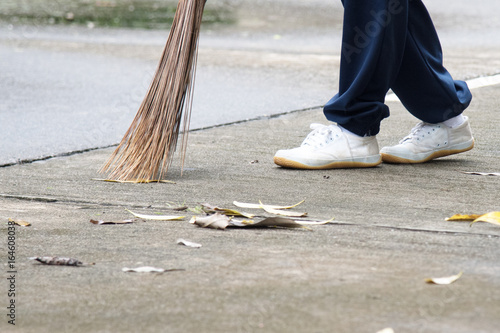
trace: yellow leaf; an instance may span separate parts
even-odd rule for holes
[[[138,214],[126,209],[127,211],[138,218],[144,219],[147,220],[169,221],[176,220],[181,220],[185,218],[185,216],[179,216],[159,215],[152,215]]]
[[[446,221],[473,221],[482,215],[478,214],[456,214],[448,218],[446,218]]]
[[[498,225],[500,226],[500,212],[498,211],[496,212],[492,212],[482,215],[471,222],[471,225],[477,222],[484,222],[493,224]]]
[[[431,284],[444,285],[448,285],[454,282],[460,278],[462,276],[463,272],[460,272],[459,274],[447,277],[437,278],[431,278],[425,279],[425,282]]]
[[[13,223],[16,225],[26,227],[31,226],[31,223],[21,220],[16,220],[9,218],[8,222]]]

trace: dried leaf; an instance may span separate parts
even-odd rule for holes
[[[480,214],[456,214],[444,220],[448,221],[473,221],[481,216]]]
[[[477,172],[462,172],[465,174],[475,175],[486,176],[500,176],[500,173],[493,173]]]
[[[115,221],[111,221],[95,220],[91,219],[90,222],[97,225],[114,224],[129,224],[134,222],[137,220],[129,220]]]
[[[265,207],[263,207],[265,211],[272,214],[290,217],[304,217],[308,215],[308,213],[306,212],[296,212],[281,210],[277,209],[273,209]]]
[[[257,228],[268,227],[295,228],[302,228],[310,230],[311,229],[299,223],[298,223],[291,219],[282,217],[270,217],[258,222],[246,220],[241,221],[233,220],[230,221],[230,226],[239,227],[255,227]]]
[[[190,223],[195,224],[201,227],[206,228],[220,229],[223,230],[229,225],[229,217],[218,212],[214,214],[209,216],[203,217],[199,217],[193,216],[191,220],[190,219]]]
[[[182,245],[184,245],[188,247],[198,248],[202,247],[202,245],[198,243],[197,243],[182,239],[178,239],[177,242],[177,244]]]
[[[383,329],[377,332],[378,333],[394,333],[394,330],[391,328],[386,328],[384,329]]]
[[[327,224],[332,222],[335,218],[330,218],[332,219],[322,221],[308,220],[302,220],[294,219],[295,222],[300,224],[303,225],[322,225]]]
[[[492,212],[482,215],[471,222],[471,225],[478,222],[484,222],[489,223],[500,226],[500,212],[498,211],[496,212]]]
[[[429,278],[425,279],[425,282],[431,284],[443,285],[447,285],[451,284],[457,280],[462,276],[463,272],[460,272],[459,274],[447,277],[437,278]]]
[[[121,269],[123,272],[127,272],[146,273],[161,273],[175,271],[184,271],[184,269],[169,269],[157,268],[149,266],[142,266],[144,267],[130,268],[125,267]]]
[[[94,265],[96,264],[94,263],[89,263],[87,264],[73,258],[59,257],[55,257],[45,256],[43,257],[32,257],[28,258],[31,260],[35,260],[43,264],[48,265],[73,266]]]
[[[108,182],[121,183],[170,183],[175,184],[175,182],[167,180],[149,180],[145,179],[131,180],[122,180],[106,179],[102,179],[94,178],[91,180]]]
[[[30,223],[26,221],[20,220],[16,220],[9,218],[8,221],[15,224],[16,225],[26,227],[31,226],[31,223]]]
[[[295,212],[287,211],[280,209],[276,209],[266,206],[261,203],[261,208],[265,210],[267,212],[272,214],[290,217],[302,217],[307,216],[307,213],[305,212],[303,213],[299,212]]]
[[[201,204],[202,208],[204,212],[208,213],[212,213],[219,212],[225,215],[232,216],[240,216],[250,218],[252,218],[256,215],[252,214],[246,213],[231,209],[222,208],[208,204]]]
[[[303,203],[306,200],[302,200],[302,201],[294,205],[286,206],[270,205],[264,204],[260,201],[259,200],[259,204],[248,203],[244,203],[236,201],[233,201],[233,204],[238,207],[243,208],[263,209],[263,205],[264,206],[271,209],[290,209],[295,207]]]
[[[159,215],[152,215],[138,214],[126,209],[127,211],[136,217],[139,218],[147,220],[169,221],[176,220],[181,220],[185,218],[185,216],[179,216]]]
[[[302,228],[310,230],[308,227],[294,221],[294,220],[282,217],[269,217],[253,225],[256,226],[276,227],[291,228]]]

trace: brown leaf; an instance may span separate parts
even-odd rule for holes
[[[230,226],[239,227],[255,227],[257,228],[268,227],[295,228],[302,228],[310,230],[310,228],[298,223],[291,219],[282,217],[270,217],[258,222],[245,220],[241,221],[231,220],[230,222]]]
[[[256,215],[252,214],[246,213],[231,209],[217,207],[206,203],[201,205],[204,212],[208,213],[212,213],[219,212],[225,215],[232,216],[240,216],[250,218],[252,218]]]
[[[190,223],[195,224],[201,227],[206,228],[220,229],[223,230],[229,225],[229,217],[218,212],[214,214],[209,216],[203,217],[199,217],[193,216],[191,220],[190,219]]]
[[[60,257],[56,257],[44,256],[42,257],[30,257],[29,259],[38,261],[39,262],[45,265],[49,265],[70,266],[76,266],[91,265],[95,265],[95,263],[91,263],[87,264],[80,261],[76,259],[72,258]]]

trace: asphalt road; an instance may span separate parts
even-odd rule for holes
[[[0,146],[0,166],[116,144],[130,124],[146,91],[167,36],[165,31],[119,29],[102,29],[71,26],[19,26],[0,23],[0,124],[2,131]],[[320,106],[336,93],[342,10],[340,1],[316,0],[312,1],[231,1],[237,20],[237,24],[204,27],[200,40],[200,50],[191,129],[202,128]],[[500,72],[500,62],[490,57],[500,46],[500,42],[496,35],[500,25],[498,1],[482,1],[480,7],[473,2],[462,0],[453,2],[452,6],[444,0],[426,1],[442,37],[447,62],[456,78],[466,79]]]

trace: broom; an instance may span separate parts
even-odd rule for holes
[[[181,146],[182,166],[184,165],[188,132],[192,105],[193,90],[197,56],[198,40],[203,11],[206,0],[179,0],[170,32],[159,63],[151,84],[132,123],[118,146],[101,169],[101,173],[109,172],[108,179],[119,181],[160,181],[163,177],[172,161],[177,144],[181,120],[183,124],[183,138]]]

